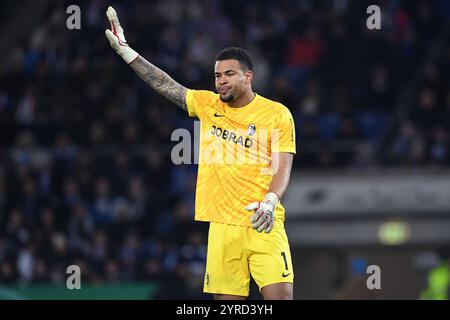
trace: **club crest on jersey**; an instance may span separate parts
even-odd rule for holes
[[[250,124],[248,128],[248,135],[250,135],[250,136],[255,134],[256,128],[257,127],[253,124]]]

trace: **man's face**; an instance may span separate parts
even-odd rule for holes
[[[227,103],[235,100],[240,97],[250,84],[253,74],[251,70],[243,71],[239,62],[239,61],[232,59],[227,60],[216,61],[215,68],[215,82],[216,88],[219,94],[222,101]]]

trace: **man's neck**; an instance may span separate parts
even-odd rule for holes
[[[236,108],[244,107],[245,106],[252,102],[252,100],[256,97],[256,93],[254,93],[251,89],[249,90],[248,90],[242,95],[237,99],[227,104],[229,107]]]

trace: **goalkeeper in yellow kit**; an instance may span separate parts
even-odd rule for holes
[[[284,209],[280,201],[288,185],[293,157],[296,151],[294,123],[290,111],[281,104],[262,97],[252,91],[253,66],[250,56],[244,49],[235,47],[224,49],[217,55],[214,72],[217,94],[210,91],[189,89],[179,84],[168,75],[143,58],[128,45],[115,10],[110,6],[106,12],[111,25],[111,30],[106,30],[106,35],[112,47],[150,87],[183,109],[192,117],[199,117],[201,125],[199,168],[196,191],[195,220],[210,222],[204,292],[215,294],[214,299],[245,299],[249,293],[250,275],[255,280],[265,299],[292,299],[294,276],[288,240],[284,228]]]

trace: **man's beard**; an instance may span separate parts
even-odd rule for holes
[[[220,97],[221,101],[226,103],[230,102],[234,100],[234,96],[230,94],[231,95],[229,95],[225,97],[224,98],[221,94]]]

